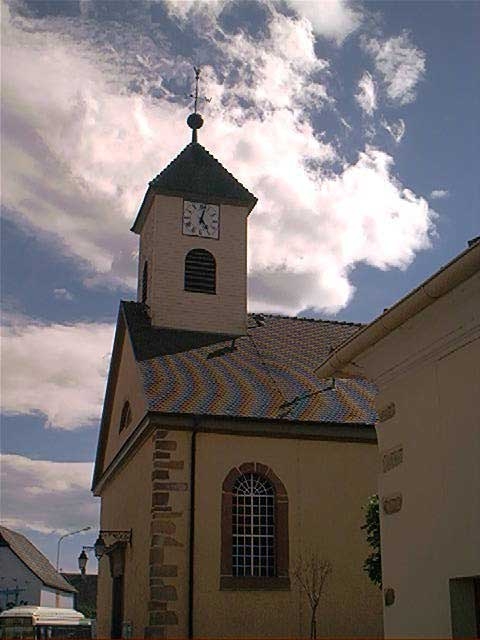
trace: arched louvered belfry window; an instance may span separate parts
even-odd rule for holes
[[[141,302],[146,304],[148,292],[148,263],[149,262],[145,261],[143,270],[142,279],[142,289]]]
[[[120,433],[124,429],[128,428],[131,422],[132,418],[131,408],[129,401],[126,401],[123,406],[120,420],[119,431]]]
[[[216,294],[216,262],[214,256],[209,252],[203,249],[193,249],[186,254],[185,263],[185,272],[184,287],[186,291],[212,294]]]

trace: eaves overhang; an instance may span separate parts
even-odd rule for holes
[[[256,197],[246,200],[234,198],[222,197],[191,191],[182,191],[155,187],[150,184],[145,195],[134,222],[130,230],[138,236],[141,232],[148,213],[153,203],[155,195],[162,195],[174,197],[179,197],[196,202],[206,201],[210,204],[216,204],[220,205],[225,204],[247,208],[247,217],[259,201]]]
[[[331,377],[364,377],[364,373],[355,361],[361,355],[393,331],[402,325],[419,312],[432,304],[438,299],[475,274],[480,271],[480,242],[477,241],[460,254],[390,308],[347,340],[331,353],[315,370],[316,375],[321,379]]]

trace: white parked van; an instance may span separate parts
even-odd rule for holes
[[[91,621],[85,618],[83,614],[73,609],[32,606],[17,606],[11,609],[3,611],[0,615],[0,640],[15,640],[19,639],[40,640],[67,638],[91,638]]]

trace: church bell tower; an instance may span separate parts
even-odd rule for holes
[[[254,195],[236,180],[197,140],[197,130],[203,125],[203,119],[195,110],[186,121],[192,130],[192,140],[174,160],[151,181],[131,231],[140,236],[138,280],[138,301],[146,304],[153,326],[234,335],[246,334],[247,260],[247,218],[257,201]]]

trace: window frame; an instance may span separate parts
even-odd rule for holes
[[[232,494],[232,573],[237,577],[276,577],[276,553],[275,490],[273,484],[265,476],[254,473],[240,475],[234,486]]]
[[[220,590],[290,590],[289,567],[288,498],[285,487],[273,470],[268,466],[258,462],[248,462],[231,469],[225,478],[222,487],[221,540]],[[233,495],[236,483],[241,475],[256,474],[268,480],[274,489],[275,537],[274,545],[275,561],[275,576],[235,576],[233,570]]]

